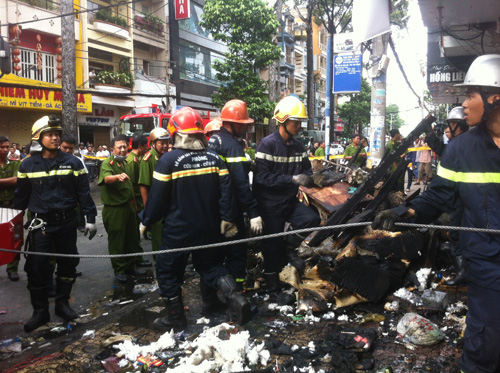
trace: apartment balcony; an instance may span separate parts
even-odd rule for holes
[[[165,33],[165,25],[158,22],[153,23],[146,17],[137,13],[134,17],[134,26],[133,36],[134,40],[156,47],[156,48],[165,49],[166,42]]]
[[[126,40],[130,38],[130,32],[126,29],[120,26],[107,22],[99,20],[95,20],[93,24],[93,29],[102,33],[110,35],[120,39]]]
[[[280,43],[283,40],[288,43],[294,44],[294,36],[285,31],[281,31],[281,29],[277,34],[277,39]]]

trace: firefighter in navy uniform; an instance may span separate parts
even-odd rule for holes
[[[300,141],[294,138],[298,133],[301,127],[301,122],[307,120],[306,108],[300,100],[292,95],[281,100],[277,105],[274,112],[274,117],[280,125],[277,131],[261,140],[257,147],[255,156],[256,166],[253,189],[264,224],[264,234],[267,235],[284,231],[285,222],[289,222],[294,229],[317,227],[320,223],[319,215],[310,208],[299,202],[297,195],[299,186],[313,187],[314,183],[311,166],[306,150]],[[264,277],[266,282],[267,290],[272,293],[279,292],[281,285],[279,281],[279,273],[288,261],[301,272],[305,264],[297,257],[294,250],[306,237],[298,235],[289,235],[286,239],[276,238],[262,241],[261,246],[264,257]]]
[[[41,252],[53,252],[67,254],[78,254],[76,243],[77,235],[77,219],[76,208],[79,204],[86,217],[85,235],[89,234],[91,240],[96,233],[95,219],[98,212],[90,194],[88,176],[82,162],[75,157],[59,150],[60,138],[62,131],[59,119],[52,115],[43,117],[34,123],[32,130],[32,143],[30,151],[31,156],[24,159],[20,166],[14,200],[14,208],[22,210],[28,209],[34,219],[31,224],[31,231],[27,239],[30,251]],[[25,332],[29,332],[50,321],[47,292],[52,280],[53,267],[48,256],[28,255],[25,266],[32,305],[34,309],[33,317],[24,325]],[[66,320],[72,320],[78,317],[77,313],[70,307],[68,301],[76,276],[76,268],[79,262],[79,258],[56,257],[57,268],[56,279],[55,314]]]
[[[238,235],[233,239],[241,239],[245,238],[245,231],[244,214],[245,212],[250,220],[250,230],[253,235],[258,235],[262,233],[262,219],[259,215],[257,207],[257,203],[250,188],[249,178],[248,174],[250,170],[250,162],[246,157],[245,153],[240,141],[237,138],[241,137],[245,133],[247,125],[253,123],[253,119],[249,118],[246,103],[240,100],[231,100],[225,104],[221,112],[220,119],[223,125],[218,132],[212,135],[209,142],[209,147],[216,151],[221,159],[225,162],[229,171],[237,203],[237,218],[236,222],[238,229]],[[247,248],[245,244],[237,244],[226,247],[227,254],[226,261],[226,266],[230,273],[235,276],[237,282],[242,286],[246,276],[246,270]]]
[[[451,212],[455,207],[455,200],[460,199],[464,206],[464,210],[461,227],[500,229],[500,144],[500,55],[484,55],[476,58],[468,70],[463,84],[457,85],[466,88],[466,98],[462,105],[466,122],[472,128],[449,143],[442,159],[436,176],[425,193],[408,203],[408,210],[403,217],[421,223],[433,221],[443,212]],[[500,372],[500,354],[498,348],[500,341],[500,236],[496,234],[460,231],[460,244],[463,258],[466,262],[466,274],[468,302],[467,326],[464,339],[463,352],[459,362],[462,372]],[[386,210],[377,214],[372,227],[394,230],[394,223],[402,219],[395,210]]]
[[[164,225],[162,235],[162,250],[221,242],[222,236],[233,237],[238,231],[234,223],[236,216],[235,202],[229,174],[225,164],[213,150],[207,149],[207,142],[203,132],[203,124],[201,116],[191,108],[185,107],[176,112],[169,121],[168,130],[174,142],[174,150],[163,155],[154,171],[153,182],[144,211],[140,215],[146,227],[164,218]],[[234,278],[223,265],[224,253],[219,249],[206,249],[189,252],[175,252],[158,255],[156,267],[160,294],[165,302],[167,313],[166,317],[156,319],[154,324],[159,328],[180,330],[186,326],[181,286],[183,282],[185,268],[190,254],[195,268],[208,286],[221,290],[227,301],[230,317],[241,324],[247,321],[251,315],[249,303],[238,289]]]

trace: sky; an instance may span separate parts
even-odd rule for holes
[[[423,91],[427,89],[425,77],[421,74],[422,69],[426,73],[427,49],[427,30],[423,24],[420,11],[417,0],[410,0],[408,12],[410,16],[408,20],[408,28],[405,30],[397,30],[393,29],[392,37],[398,54],[409,81],[417,94],[422,97]],[[405,125],[400,130],[404,137],[416,126],[427,113],[422,111],[418,106],[418,99],[412,92],[405,81],[397,63],[389,46],[389,54],[390,61],[387,72],[387,105],[392,104],[398,105],[400,112],[400,117],[405,121]]]

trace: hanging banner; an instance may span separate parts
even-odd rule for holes
[[[344,54],[339,54],[334,57],[334,80],[333,91],[335,94],[340,93],[353,93],[360,92],[361,88],[361,54],[346,53]]]
[[[190,0],[175,0],[175,16],[176,20],[189,19],[190,17]]]

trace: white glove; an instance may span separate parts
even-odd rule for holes
[[[90,240],[96,235],[97,229],[96,224],[90,223],[86,223],[85,228],[84,235],[85,237],[88,233],[89,235],[89,240]]]
[[[263,230],[263,222],[261,217],[259,216],[251,219],[250,220],[250,230],[253,236],[261,235]]]
[[[235,236],[238,232],[238,228],[237,227],[234,223],[222,220],[221,223],[221,234],[228,238]]]
[[[142,221],[139,225],[139,230],[142,237],[146,240],[151,240],[149,229],[149,228],[142,224]]]

